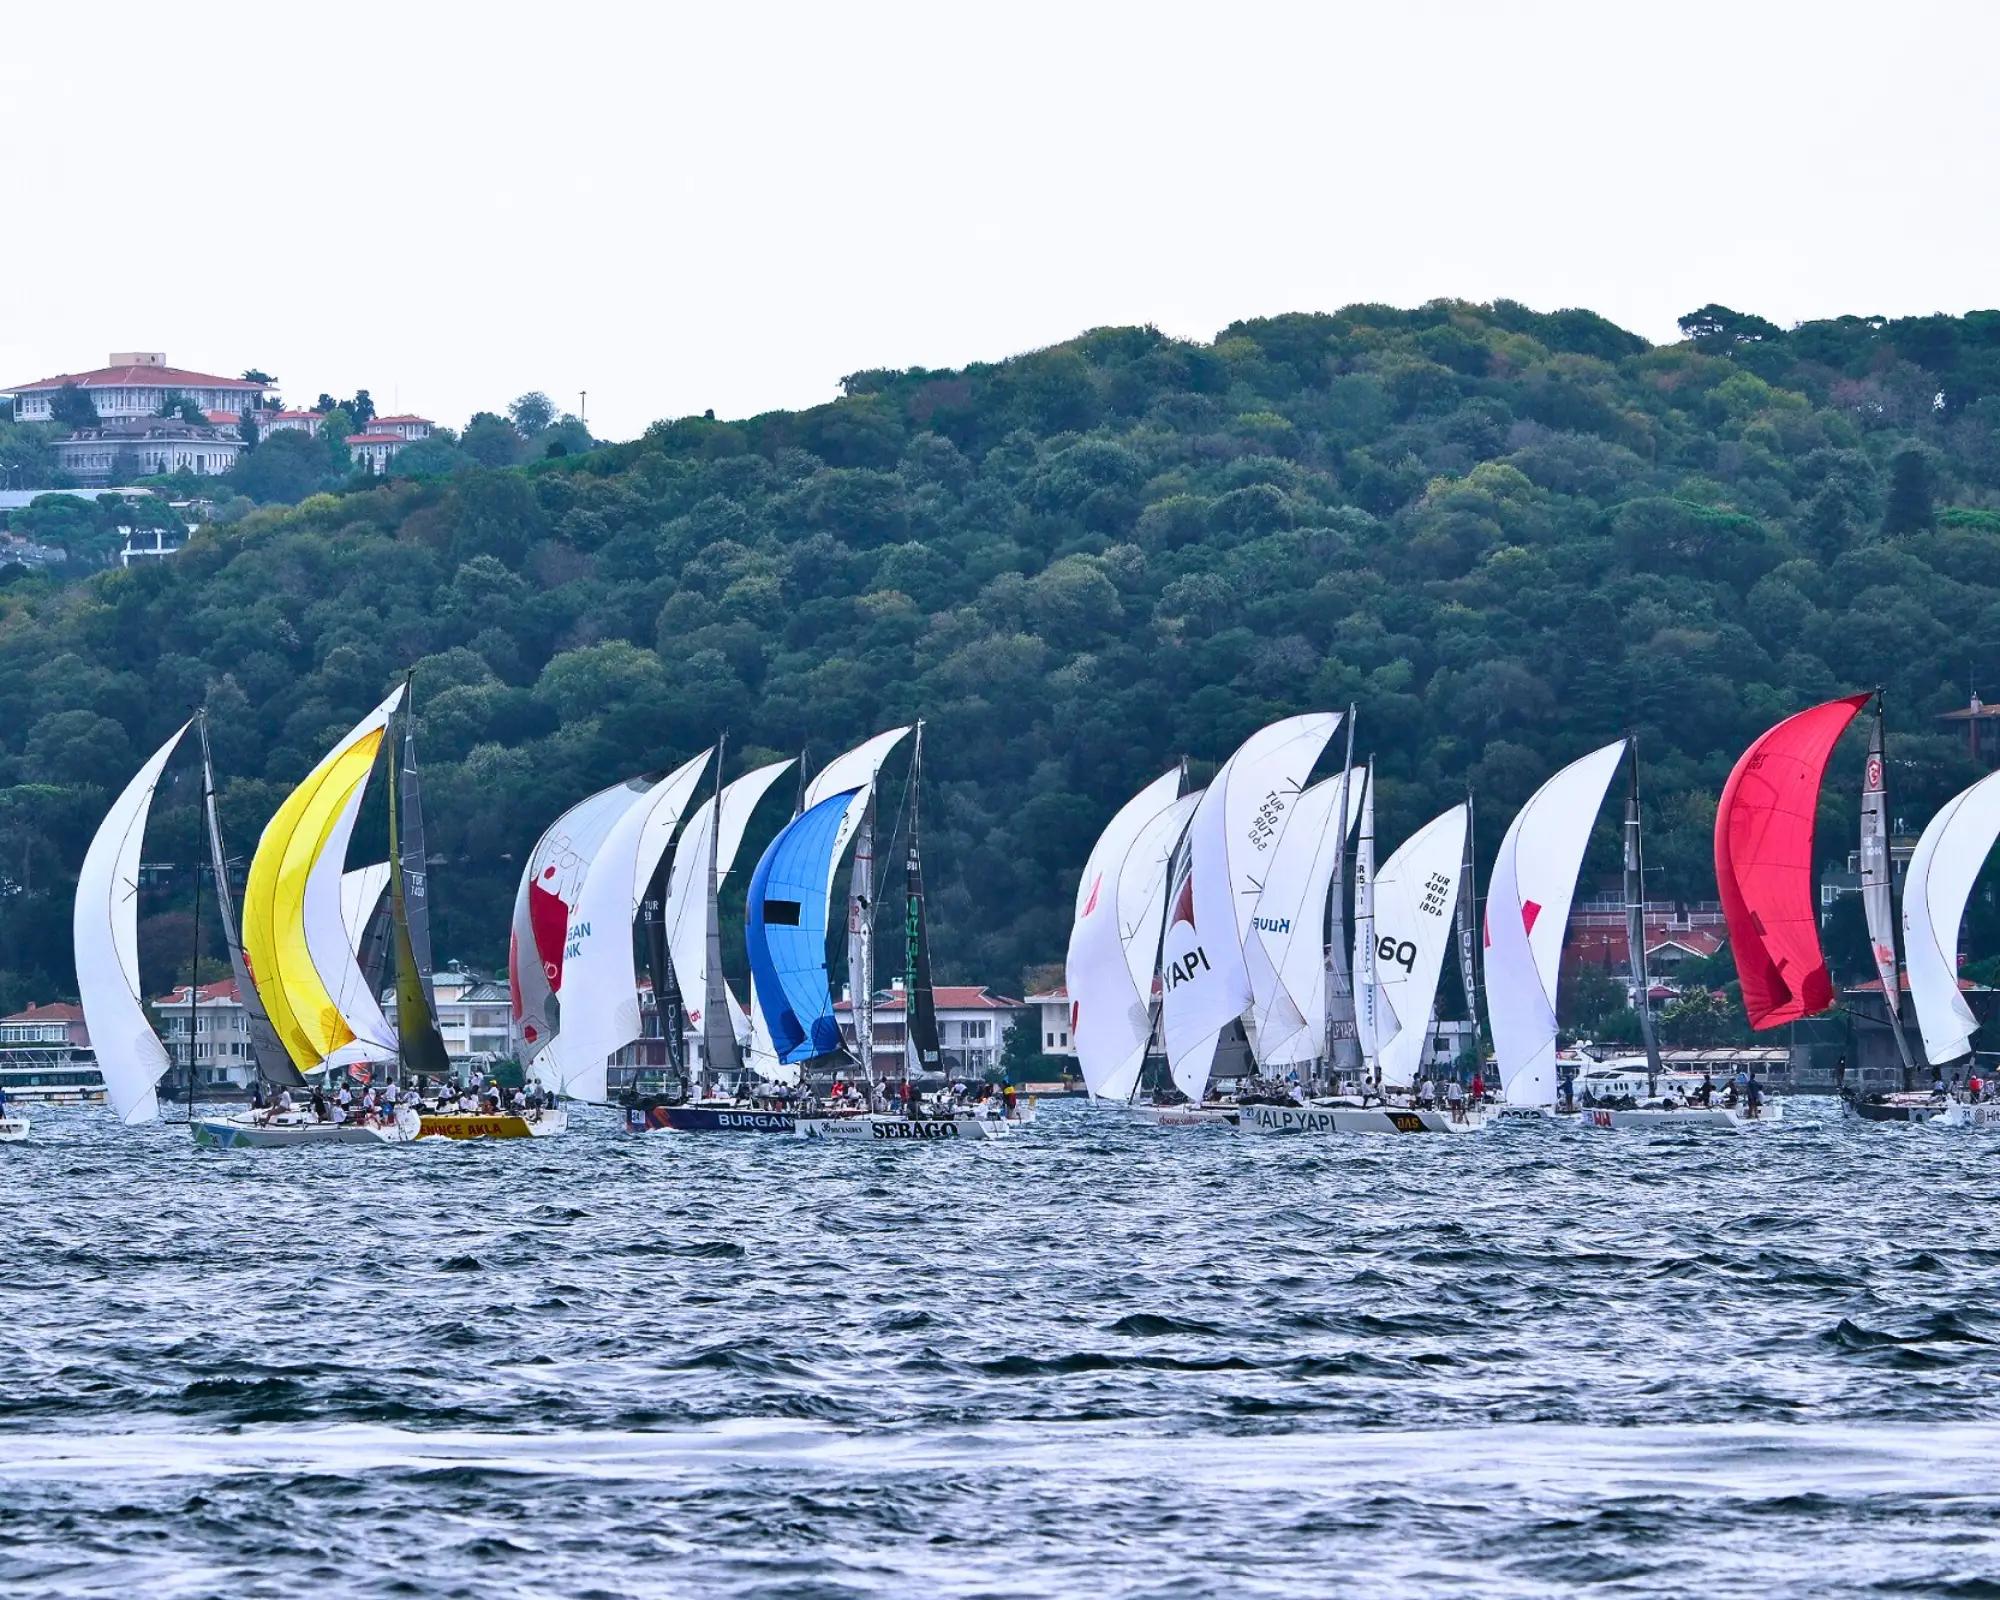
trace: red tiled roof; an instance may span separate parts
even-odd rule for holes
[[[183,388],[190,387],[223,388],[260,393],[268,386],[251,381],[169,367],[134,364],[48,378],[10,387],[1,392],[18,394],[73,385],[81,388],[124,387]]]
[[[1884,985],[1881,978],[1877,977],[1847,987],[1849,993],[1883,993]],[[1972,992],[1980,991],[1982,986],[1968,979],[1961,977],[1957,981],[1958,987],[1961,991]],[[1907,971],[1901,971],[1899,975],[1899,992],[1910,993],[1910,983]]]
[[[434,425],[432,420],[415,414],[401,414],[392,416],[378,416],[372,419],[371,427],[389,423],[422,423]]]
[[[46,1005],[31,1004],[24,1010],[0,1019],[5,1022],[34,1022],[79,1021],[85,1020],[81,1005],[64,1002],[54,1002]]]
[[[236,983],[233,977],[201,986],[197,1003],[236,1001],[239,997]],[[157,998],[154,1003],[159,1006],[188,1005],[188,985],[180,985],[168,994]]]
[[[212,410],[207,410],[203,414],[209,423],[217,425],[234,425],[240,421],[240,413]]]

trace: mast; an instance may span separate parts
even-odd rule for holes
[[[1371,757],[1366,768],[1355,859],[1355,948],[1354,993],[1356,1030],[1365,1078],[1380,1092],[1381,1086],[1378,1031],[1374,901],[1374,804]]]
[[[702,1018],[703,1052],[698,1098],[708,1099],[714,1075],[726,1066],[741,1078],[741,1060],[728,1007],[728,995],[723,972],[719,906],[719,840],[722,822],[722,778],[726,757],[726,731],[718,737],[714,783],[714,794],[706,868],[705,915],[706,922],[705,987]]]
[[[671,843],[662,854],[642,900],[641,921],[649,972],[654,992],[656,1016],[665,1045],[670,1074],[678,1081],[685,1081],[683,999],[667,942],[665,911],[668,886],[677,848]]]
[[[872,936],[873,886],[872,882],[874,825],[876,812],[874,786],[871,781],[856,839],[850,882],[849,923],[849,978],[855,1022],[855,1042],[872,1106],[876,1084],[873,1053],[873,1005]]]
[[[1635,734],[1628,738],[1629,782],[1624,832],[1624,889],[1629,966],[1647,1061],[1649,1099],[1657,1093],[1657,1081],[1663,1070],[1650,1007],[1650,983],[1645,942],[1645,898],[1637,742]]]
[[[1357,1066],[1354,999],[1345,944],[1345,861],[1354,755],[1356,707],[1351,701],[1347,714],[1347,734],[1335,839],[1336,855],[1329,893],[1330,923],[1327,948],[1326,1063],[1329,1088],[1336,1087],[1342,1071]]]
[[[1163,984],[1159,994],[1147,996],[1148,1020],[1145,1052],[1141,1058],[1141,1066],[1127,1099],[1127,1104],[1136,1104],[1143,1082],[1145,1061],[1159,1032],[1164,995]],[[1185,845],[1192,817],[1190,812],[1167,856],[1165,874],[1167,882],[1171,885],[1178,856]],[[1156,983],[1161,981],[1166,926],[1165,907],[1163,903],[1151,968]],[[1186,797],[1189,759],[1185,754],[1180,758],[1177,800]]]
[[[241,941],[230,885],[227,858],[220,832],[213,765],[204,707],[195,717],[201,752],[204,806],[216,903],[240,1003],[244,1007],[253,1063],[259,1076],[267,1085],[294,1086],[303,1082],[277,1037],[261,997],[251,980]]]
[[[401,747],[390,746],[389,829],[392,935],[396,963],[397,1075],[448,1077],[451,1064],[437,1024],[432,981],[432,954],[429,930],[427,853],[414,746],[413,673],[406,676]]]
[[[1477,958],[1479,920],[1477,911],[1476,874],[1476,828],[1473,792],[1469,784],[1466,793],[1467,820],[1465,849],[1462,862],[1457,917],[1458,954],[1468,1018],[1473,1026],[1473,1046],[1476,1070],[1483,1057],[1479,1020]]]
[[[1916,1069],[1902,1023],[1901,986],[1894,923],[1894,871],[1891,857],[1886,795],[1885,714],[1882,691],[1878,688],[1865,770],[1860,819],[1860,860],[1863,905],[1875,968],[1883,986],[1885,1007],[1901,1063],[1903,1091],[1913,1089]]]
[[[194,889],[192,946],[190,962],[188,1019],[187,1114],[190,1124],[194,1118],[199,982],[199,958],[201,915],[201,896],[200,892],[202,865],[198,846],[193,863]]]
[[[909,831],[906,856],[905,975],[905,1075],[912,1081],[924,1072],[941,1069],[941,1052],[928,940],[920,852],[919,829],[923,721],[917,721],[910,773]]]

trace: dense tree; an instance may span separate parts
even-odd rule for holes
[[[525,446],[520,433],[508,420],[490,412],[480,412],[471,418],[460,439],[460,448],[466,457],[477,465],[492,468],[510,466],[523,458]]]
[[[556,418],[556,409],[549,397],[540,391],[533,391],[520,396],[509,405],[507,413],[523,437],[531,438],[547,429]]]
[[[66,431],[99,426],[100,419],[93,401],[86,391],[74,384],[61,385],[51,398],[51,413],[53,421]]]

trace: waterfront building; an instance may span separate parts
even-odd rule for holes
[[[91,1048],[87,1026],[80,1005],[57,1001],[47,1005],[30,1004],[27,1008],[0,1019],[0,1085],[11,1098],[54,1100],[103,1099],[104,1089]]]

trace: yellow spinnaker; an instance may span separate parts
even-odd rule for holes
[[[333,1051],[355,1038],[310,957],[305,926],[306,887],[345,808],[371,771],[390,718],[404,693],[401,686],[342,739],[283,803],[263,831],[249,871],[242,915],[242,935],[249,972],[280,1040],[300,1071],[316,1070]]]

